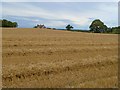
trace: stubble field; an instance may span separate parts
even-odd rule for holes
[[[33,88],[101,88],[99,87],[106,88],[114,88],[118,86],[118,81],[117,77],[118,69],[118,35],[112,34],[108,34],[86,33],[78,32],[62,31],[58,30],[40,29],[26,29],[22,28],[16,29],[11,28],[9,29],[3,28],[2,33],[3,37],[2,38],[2,59],[3,57],[2,64],[3,62],[2,67],[3,72],[2,81],[3,87],[19,87],[19,88],[23,87],[28,88],[26,87]]]

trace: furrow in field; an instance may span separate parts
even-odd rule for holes
[[[32,87],[30,88],[37,87],[41,87],[42,89],[42,87],[46,88],[51,87],[49,88],[58,87],[76,87],[81,88],[82,86],[87,87],[90,87],[88,86],[87,85],[90,84],[86,82],[92,82],[92,84],[91,85],[95,85],[96,88],[97,87],[105,87],[105,83],[108,84],[107,86],[112,87],[117,87],[117,79],[113,78],[111,81],[112,76],[116,77],[117,76],[117,69],[116,64],[111,64],[113,65],[106,65],[103,67],[101,66],[100,68],[99,66],[97,67],[79,68],[81,69],[71,71],[69,70],[63,71],[59,73],[55,73],[47,74],[47,75],[45,74],[38,76],[38,74],[35,74],[31,76],[27,76],[26,78],[23,77],[19,78],[13,77],[15,78],[11,79],[10,78],[4,81],[3,82],[4,86],[9,87]],[[103,79],[108,78],[109,76],[110,80],[109,81],[113,83],[111,84],[110,84],[107,82],[105,80],[103,84],[100,84],[96,85],[94,84],[100,83],[95,81],[98,80],[103,82]],[[25,84],[21,82],[26,82],[26,84]],[[12,83],[16,83],[17,85],[17,86],[14,84]],[[83,85],[86,84],[86,85],[86,86]],[[116,70],[114,70],[115,68]],[[9,86],[6,86],[7,85]],[[109,86],[110,85],[112,86]]]
[[[3,49],[3,54],[2,52],[3,57],[19,56],[23,56],[36,55],[51,55],[55,54],[53,55],[57,54],[61,54],[65,53],[63,54],[74,53],[85,53],[96,52],[94,51],[98,52],[102,52],[104,49],[104,51],[108,51],[111,52],[116,50],[116,52],[118,48],[116,47],[109,47],[105,46],[103,47],[90,47],[92,48],[88,47],[90,48],[86,47],[81,47],[83,48],[75,47],[76,48],[72,47],[74,48],[68,47],[64,48],[62,47],[56,48],[58,47],[51,47],[43,48],[29,49],[31,48],[27,49],[28,48],[21,49],[23,48],[19,49]]]
[[[118,78],[116,75],[111,76],[113,75],[110,76],[107,76],[98,78],[94,79],[96,78],[89,80],[85,80],[87,81],[77,83],[72,86],[73,85],[67,85],[64,87],[69,88],[76,88],[74,87],[79,88],[98,88],[99,85],[99,88],[111,88],[112,85],[112,88],[118,88],[118,83],[116,82]],[[107,82],[109,83],[106,83]]]
[[[97,58],[91,58],[93,59],[92,61],[90,57],[90,59],[82,60],[82,62],[74,62],[66,61],[53,63],[43,64],[42,66],[42,63],[39,63],[34,65],[34,63],[32,66],[32,64],[27,67],[25,66],[27,65],[22,66],[18,65],[19,66],[9,66],[11,65],[7,66],[3,66],[3,71],[4,69],[3,76],[3,80],[12,80],[14,78],[24,78],[28,77],[27,78],[35,75],[39,76],[43,75],[47,75],[51,74],[60,73],[68,71],[73,71],[81,69],[90,68],[95,68],[102,67],[110,65],[117,64],[117,63],[116,59],[118,58],[112,57],[102,57],[102,61],[99,61],[100,56],[99,58],[98,56]],[[6,68],[11,67],[13,68],[9,69],[11,68],[8,69]],[[17,68],[15,69],[14,67],[15,67]],[[99,59],[98,60],[97,60],[95,59]]]

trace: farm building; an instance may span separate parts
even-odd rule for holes
[[[44,24],[43,25],[41,24],[39,25],[38,23],[37,28],[46,28]]]

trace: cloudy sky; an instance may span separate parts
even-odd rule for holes
[[[46,24],[44,25],[48,27],[59,28],[65,28],[67,24],[71,24],[74,28],[75,29],[89,29],[89,26],[93,20],[98,19],[102,20],[108,27],[117,26],[118,24],[118,3],[116,2],[2,2],[2,18],[18,22],[20,28],[21,27],[26,28],[30,28],[36,25],[37,24]]]

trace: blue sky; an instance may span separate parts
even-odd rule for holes
[[[26,28],[30,28],[36,25],[37,24],[43,24],[48,27],[55,28],[65,28],[67,24],[71,24],[74,28],[75,29],[89,29],[89,26],[93,20],[98,19],[102,20],[108,27],[118,26],[118,3],[116,2],[2,2],[2,18],[8,19],[9,20],[18,22],[19,27]]]

